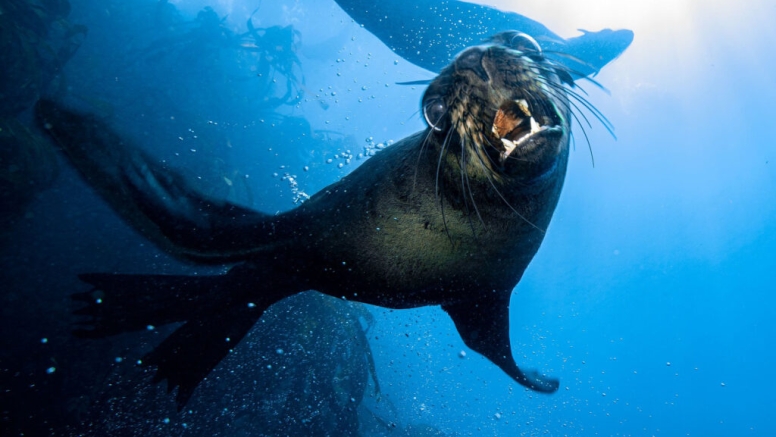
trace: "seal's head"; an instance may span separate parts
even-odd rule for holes
[[[530,36],[516,32],[505,32],[492,38],[488,44],[470,48],[464,51],[430,84],[423,97],[422,108],[425,119],[434,133],[443,154],[454,152],[475,165],[465,167],[471,178],[484,171],[497,178],[533,179],[551,170],[567,150],[569,134],[569,104],[564,83],[570,83],[570,77],[560,68],[545,58],[539,45]]]

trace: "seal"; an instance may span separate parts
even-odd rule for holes
[[[553,32],[542,24],[523,15],[465,1],[451,0],[414,0],[411,5],[389,0],[335,0],[338,5],[357,23],[378,38],[397,55],[420,67],[433,72],[438,72],[447,65],[457,53],[491,35],[510,29],[530,35],[541,43],[547,57],[562,65],[576,78],[595,75],[606,65],[621,55],[634,40],[634,32],[626,29],[613,30],[608,29],[592,32],[580,29],[581,35],[566,39]]]
[[[517,367],[509,340],[510,295],[540,246],[561,193],[568,160],[571,109],[562,67],[544,57],[539,45],[527,35],[513,32],[494,37],[494,42],[465,49],[428,87],[421,102],[427,128],[378,153],[344,178],[327,187],[295,209],[273,216],[198,194],[176,171],[164,167],[115,133],[105,122],[42,99],[36,106],[36,119],[67,155],[72,164],[127,222],[163,249],[183,259],[206,264],[236,264],[224,275],[206,276],[129,275],[94,273],[79,276],[94,289],[73,296],[86,304],[75,313],[86,317],[76,335],[93,338],[175,322],[186,322],[143,359],[144,364],[157,366],[156,381],[167,379],[170,391],[178,385],[177,402],[181,409],[197,385],[240,340],[271,304],[309,289],[350,300],[397,309],[439,304],[449,314],[466,345],[490,360],[521,385],[544,394],[557,391],[559,380]]]

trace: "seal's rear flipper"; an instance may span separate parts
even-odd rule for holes
[[[95,287],[90,291],[73,295],[74,300],[86,302],[86,306],[75,311],[75,315],[88,316],[73,333],[81,338],[97,338],[174,322],[186,322],[142,359],[144,365],[157,366],[154,382],[168,379],[168,391],[179,387],[176,398],[179,410],[185,405],[196,387],[246,334],[269,306],[284,296],[281,288],[267,280],[267,293],[256,293],[257,278],[266,276],[250,267],[238,266],[225,275],[209,276],[191,276],[86,274],[79,277]]]
[[[185,406],[197,386],[240,341],[262,315],[263,309],[246,304],[216,308],[212,308],[210,312],[187,322],[167,338],[143,359],[144,364],[158,367],[154,379],[154,383],[167,379],[168,393],[178,386],[176,398],[178,412]]]
[[[40,126],[66,154],[69,160],[87,182],[130,225],[166,252],[178,257],[201,262],[220,263],[242,260],[261,249],[262,245],[276,241],[277,226],[273,226],[274,217],[219,199],[213,199],[201,194],[179,175],[121,137],[104,121],[94,116],[71,110],[54,101],[40,100],[35,107],[35,115]]]
[[[559,379],[544,377],[534,370],[524,371],[518,368],[512,355],[509,334],[509,295],[507,299],[473,302],[468,302],[452,305],[441,306],[451,317],[458,331],[464,342],[468,347],[484,356],[499,367],[520,384],[532,390],[544,393],[554,393],[559,387]]]
[[[226,280],[225,276],[191,276],[90,273],[79,275],[79,279],[93,286],[92,290],[71,295],[73,300],[86,303],[84,307],[75,310],[73,314],[87,317],[76,324],[82,327],[74,330],[74,335],[81,338],[101,338],[126,332],[142,330],[175,322],[184,322],[205,309],[209,309],[218,296],[212,296],[220,289],[219,285]]]

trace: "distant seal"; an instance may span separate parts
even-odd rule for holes
[[[237,263],[227,274],[218,276],[181,276],[86,274],[80,277],[95,289],[74,296],[88,304],[76,313],[91,316],[75,334],[86,337],[99,337],[174,322],[186,322],[142,361],[158,367],[156,380],[167,379],[170,387],[180,386],[176,399],[182,408],[198,384],[259,319],[268,306],[288,296],[307,290],[390,308],[440,305],[451,317],[465,344],[497,365],[521,385],[546,394],[558,390],[558,380],[518,368],[513,358],[509,336],[509,309],[511,293],[542,242],[560,194],[568,163],[570,105],[561,79],[569,75],[543,55],[537,43],[526,35],[512,32],[494,38],[497,43],[467,48],[429,85],[421,104],[428,127],[378,153],[340,181],[326,187],[296,209],[277,215],[265,214],[196,193],[180,176],[130,146],[100,120],[66,109],[50,100],[38,102],[36,117],[85,178],[129,223],[162,248],[179,257],[207,264]]]
[[[497,33],[508,30],[514,30],[530,35],[541,43],[547,57],[567,68],[570,74],[576,78],[597,74],[604,66],[622,54],[633,41],[634,33],[625,29],[617,30],[605,29],[595,32],[579,29],[581,35],[566,39],[558,35],[540,23],[522,15],[467,1],[449,0],[414,0],[410,3],[398,0],[336,0],[339,6],[356,22],[382,41],[387,47],[406,60],[429,71],[438,72],[447,65],[460,51]]]

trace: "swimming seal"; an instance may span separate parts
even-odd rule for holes
[[[143,359],[144,364],[157,366],[156,381],[167,379],[170,390],[178,385],[177,401],[180,409],[196,387],[274,302],[303,291],[315,290],[328,295],[396,309],[439,304],[449,314],[466,345],[489,359],[518,383],[538,392],[556,392],[559,380],[518,368],[513,358],[509,336],[509,307],[511,293],[541,244],[561,192],[568,160],[570,103],[560,67],[544,57],[536,41],[515,31],[493,39],[493,43],[466,49],[429,85],[422,100],[422,110],[429,127],[379,152],[341,180],[325,188],[295,209],[278,215],[265,214],[197,193],[181,176],[130,145],[96,117],[72,111],[55,102],[42,100],[36,105],[36,118],[84,177],[128,223],[165,250],[183,259],[209,264],[237,263],[225,275],[205,276],[120,275],[95,273],[79,276],[95,288],[73,297],[87,304],[75,313],[89,317],[75,335],[93,338],[175,322],[186,322]]]
[[[634,33],[626,29],[614,30],[608,29],[592,32],[580,29],[581,35],[567,39],[556,34],[542,24],[523,15],[467,1],[449,0],[414,0],[410,3],[394,0],[335,0],[340,7],[356,22],[382,41],[387,47],[406,60],[429,71],[438,72],[450,62],[457,53],[491,35],[509,29],[530,35],[541,43],[547,57],[567,68],[570,74],[576,78],[597,74],[603,67],[621,55],[633,41]]]

